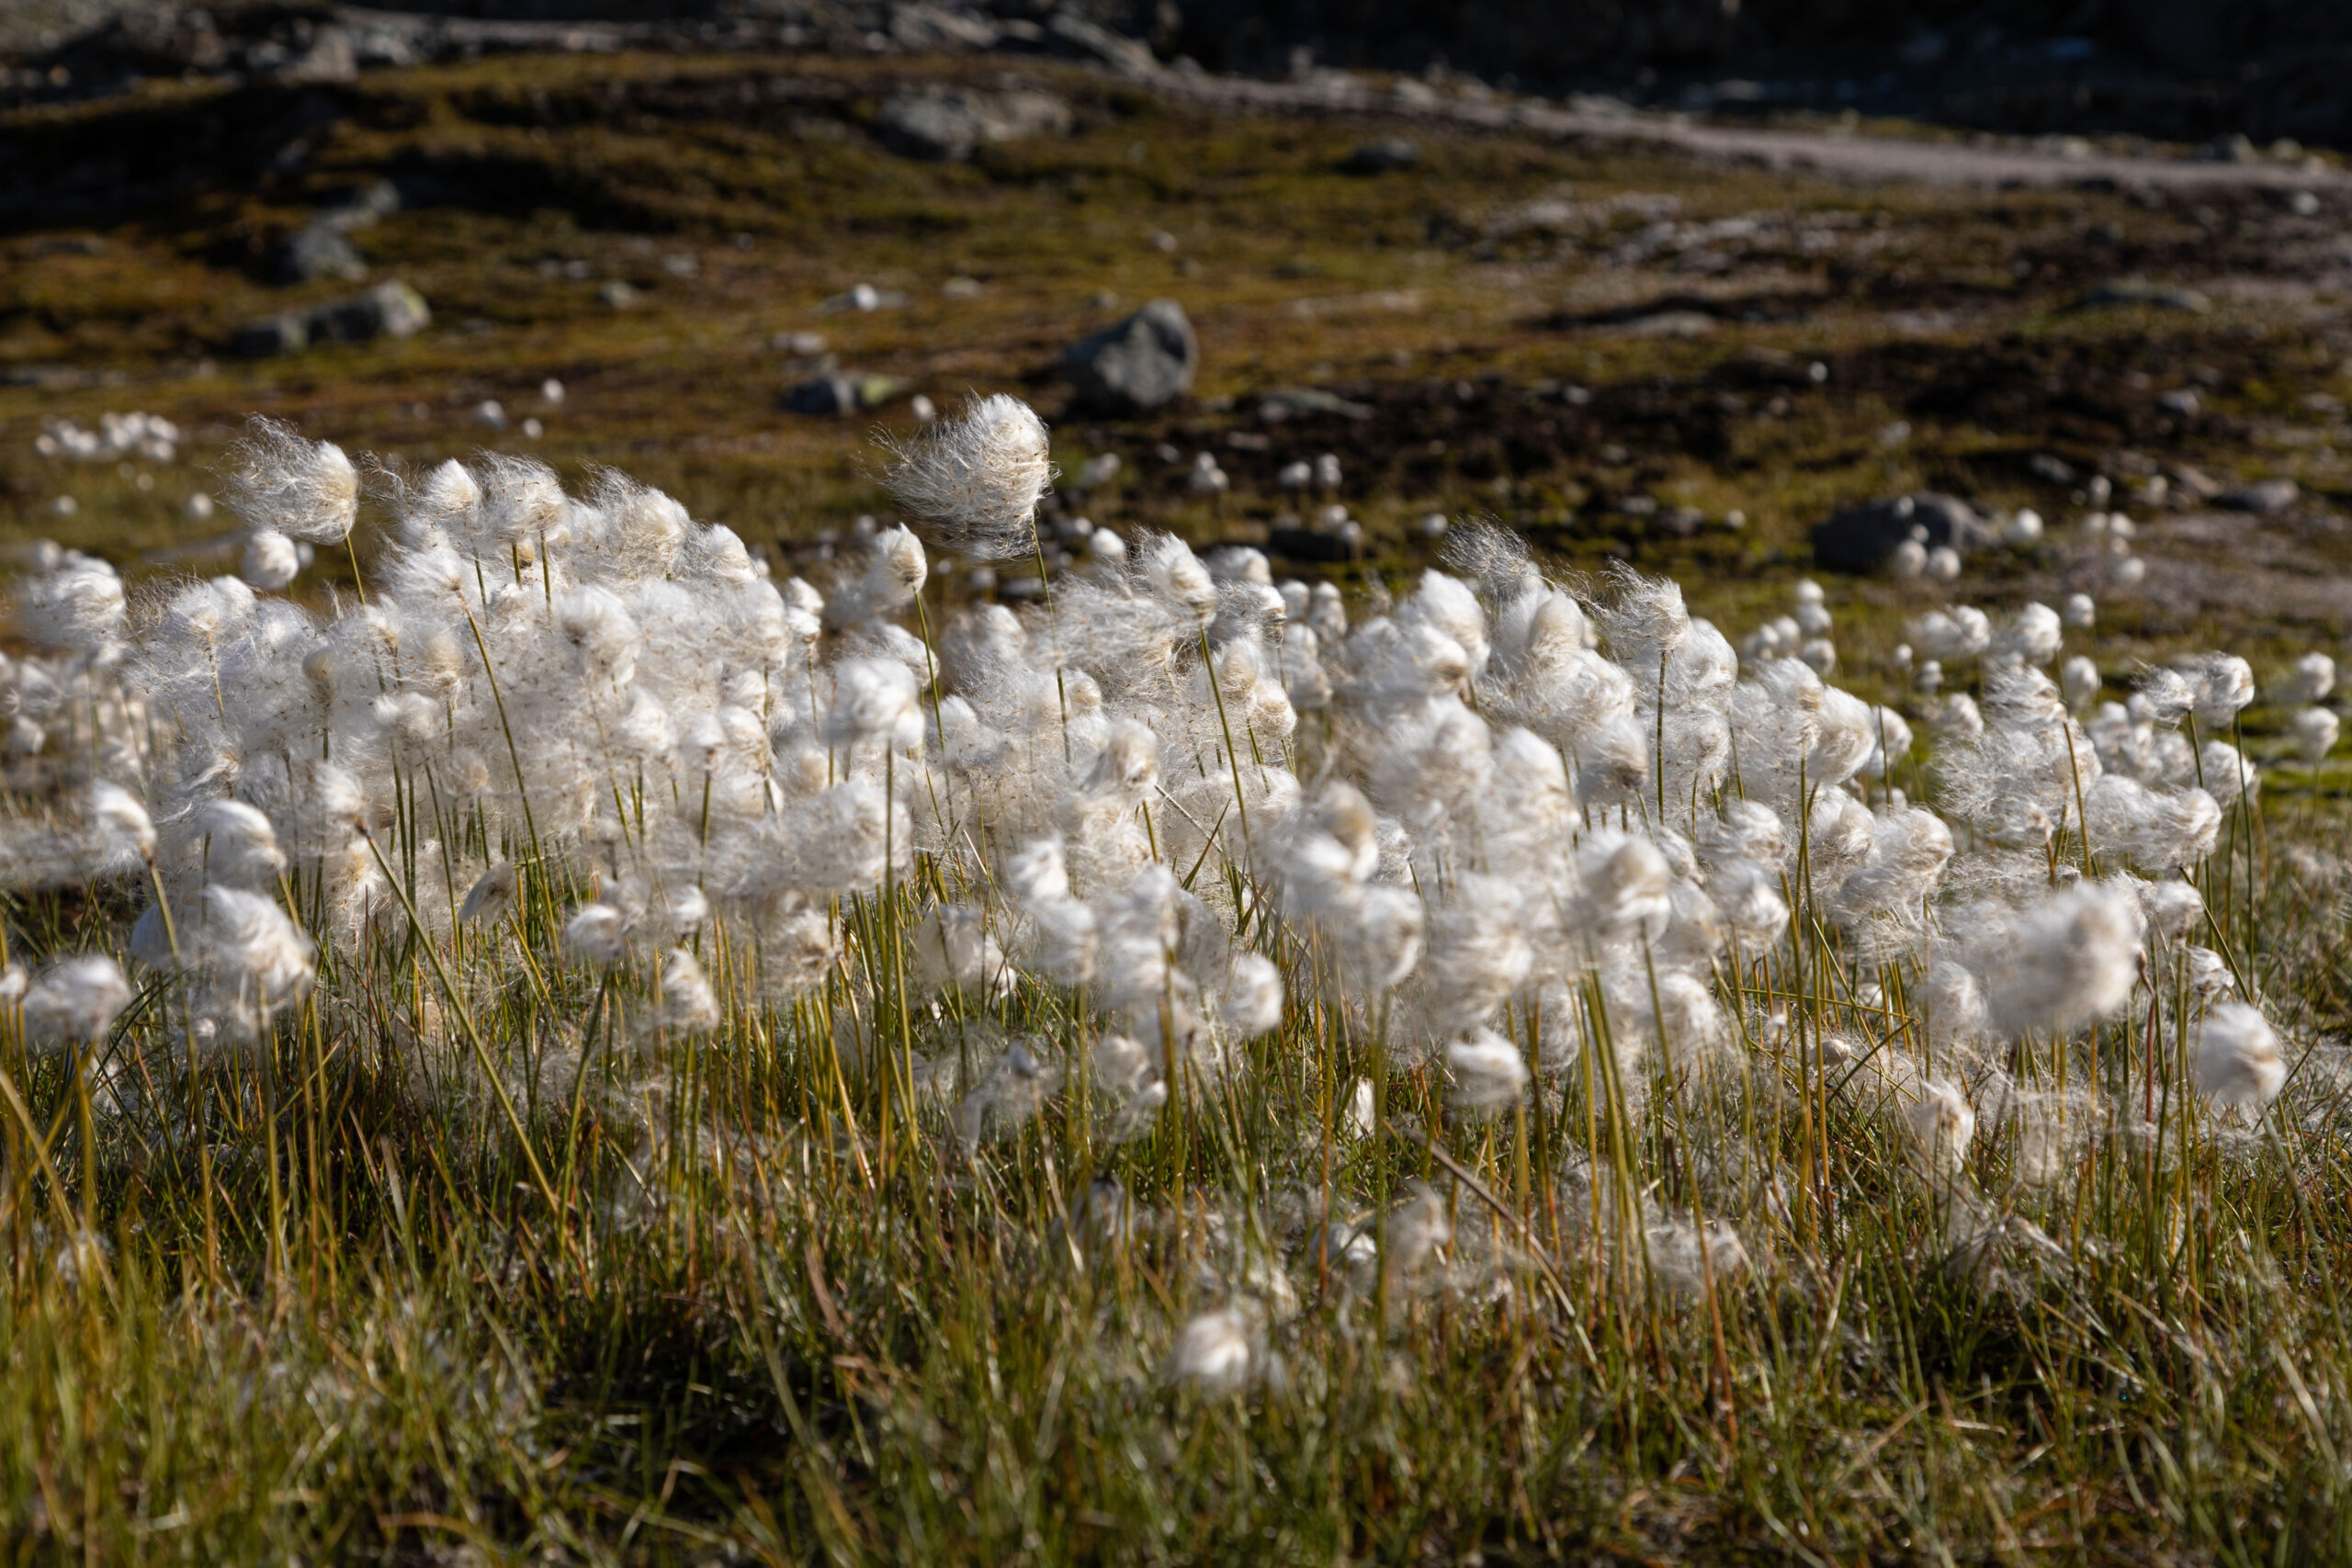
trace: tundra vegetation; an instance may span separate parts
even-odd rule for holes
[[[472,65],[363,80],[314,143],[320,180],[423,163],[451,190],[560,163],[561,211],[407,210],[362,238],[435,301],[432,332],[249,366],[177,362],[253,312],[258,284],[170,302],[268,211],[216,192],[13,276],[11,359],[116,354],[164,419],[100,420],[119,389],[6,389],[21,563],[6,666],[0,1052],[0,1517],[27,1558],[662,1562],[1719,1558],[2324,1560],[2352,1552],[2343,776],[2335,750],[2334,328],[2290,319],[2245,279],[2317,255],[2308,214],[2222,198],[2187,213],[2116,196],[1838,197],[1779,178],[1464,137],[1375,179],[1337,172],[1354,130],[1283,123],[1259,138],[1050,73],[1080,109],[1068,139],[912,166],[860,143],[853,89],[659,138],[653,122],[737,102],[723,63],[628,59]],[[1052,346],[1036,296],[1101,276],[1192,299],[1208,351],[1193,404],[1099,425],[1001,393]],[[2002,526],[1963,562],[1906,539],[1879,579],[1804,578],[1803,527],[1839,503],[1933,486],[1967,492]],[[774,412],[775,358],[845,350],[935,396],[937,418],[812,423]],[[2241,269],[2238,295],[2064,308],[2114,252]],[[63,146],[206,106],[198,88],[27,117]],[[1365,559],[1306,568],[1272,546],[1337,505],[1360,518]],[[2296,473],[2302,499],[2221,513],[2204,470]],[[693,269],[578,222],[704,238]],[[572,251],[647,274],[605,304]],[[187,450],[218,468],[192,553]],[[917,288],[945,232],[967,289]]]

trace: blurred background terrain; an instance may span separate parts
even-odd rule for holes
[[[2320,4],[1858,5],[1838,0],[1637,5],[801,4],[175,6],[50,0],[9,8],[0,42],[0,532],[98,549],[135,574],[231,570],[237,538],[209,469],[253,411],[401,464],[482,449],[628,470],[811,575],[884,500],[868,443],[973,391],[1017,390],[1053,421],[1063,475],[1052,532],[1078,550],[1088,522],[1268,547],[1280,572],[1354,574],[1430,558],[1448,518],[1494,516],[1574,566],[1618,558],[1683,577],[1699,609],[1737,627],[1819,565],[1812,530],[1842,510],[1920,493],[1956,496],[1982,525],[1957,584],[1866,573],[1836,593],[1886,622],[1938,598],[2098,595],[2105,623],[2157,648],[2228,626],[2234,647],[2333,645],[2346,623],[2351,187],[2340,167],[2352,15]],[[1106,396],[1068,354],[1159,299],[1182,308],[1161,398]],[[1019,594],[1030,586],[944,564],[949,592]],[[2078,522],[2113,508],[2133,517],[2123,538]]]

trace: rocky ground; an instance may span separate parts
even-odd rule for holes
[[[0,525],[17,541],[49,536],[154,571],[221,570],[233,540],[196,498],[245,413],[263,411],[398,463],[486,446],[559,464],[622,463],[802,571],[885,502],[868,475],[868,436],[975,390],[1020,390],[1056,422],[1062,517],[1272,546],[1297,572],[1389,571],[1437,549],[1435,517],[1498,516],[1576,567],[1621,558],[1703,581],[1701,609],[1744,626],[1814,565],[1810,531],[1844,506],[1922,491],[1962,496],[1996,525],[2020,507],[2048,520],[2040,543],[1974,551],[1956,584],[1870,574],[1835,588],[1861,643],[1932,601],[2092,592],[2152,650],[2208,634],[2333,648],[2351,607],[2344,295],[2352,277],[2352,190],[2326,157],[2214,162],[2188,148],[1933,137],[1871,123],[1781,130],[1502,95],[1461,78],[1319,73],[1272,83],[1026,51],[849,53],[773,43],[732,51],[515,50],[436,63],[147,80],[130,91],[19,105],[0,121]],[[1179,301],[1197,341],[1188,393],[1154,408],[1078,404],[1063,351],[1160,297]],[[106,413],[160,414],[176,440],[107,438]],[[2121,507],[2134,536],[2088,536],[2083,518]],[[957,592],[1022,592],[967,575]]]

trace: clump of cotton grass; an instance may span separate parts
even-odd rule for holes
[[[790,1191],[825,1215],[825,1168],[854,1171],[861,1224],[934,1170],[984,1204],[1042,1171],[1079,1266],[1155,1235],[1184,1280],[1166,1381],[1222,1398],[1272,1381],[1267,1312],[1289,1292],[1523,1302],[1567,1235],[1668,1311],[1715,1306],[1840,1168],[1765,1100],[1817,1079],[1938,1212],[1920,1258],[2044,1255],[2018,1213],[2086,1149],[2169,1113],[2120,1036],[2169,1042],[2188,1012],[2206,1098],[2237,1116],[2283,1090],[2236,996],[2273,981],[2243,962],[2244,901],[2210,861],[2259,796],[2230,735],[2252,679],[2221,660],[2150,672],[2128,702],[2104,702],[2088,613],[1934,611],[1874,701],[1841,685],[1826,596],[1814,586],[1736,645],[1664,581],[1620,570],[1593,592],[1492,526],[1452,528],[1447,567],[1361,599],[1276,576],[1263,554],[1137,533],[1056,581],[1052,604],[917,613],[932,564],[913,529],[879,527],[824,585],[783,576],[673,500],[610,475],[577,495],[536,464],[476,459],[396,486],[367,605],[277,598],[297,531],[257,530],[243,576],[173,585],[131,615],[105,563],[44,551],[17,596],[35,649],[0,666],[12,762],[51,802],[0,860],[18,889],[96,880],[141,911],[127,940],[153,1007],[62,1008],[48,979],[0,982],[53,1043],[121,1031],[142,1069],[249,1071],[363,1019],[383,1019],[424,1111],[452,1128],[507,1094],[527,1150],[621,1149],[607,1210],[632,1226],[687,1198],[663,1184],[685,1163],[715,1185],[794,1149]],[[968,552],[1026,551],[1046,468],[1043,424],[1005,399],[893,453],[908,515]],[[1314,1190],[1240,1202],[1212,1173],[1257,1143]],[[754,1130],[709,1089],[750,1058],[812,1092],[765,1098]],[[578,1158],[548,1172],[558,1199],[605,1179]],[[277,468],[325,473],[332,460],[289,434]],[[1399,1154],[1438,1185],[1396,1191]],[[551,1027],[499,1033],[518,1008]]]
[[[935,528],[940,541],[975,560],[1004,559],[1029,554],[1035,548],[1035,509],[1055,477],[1046,426],[1025,403],[1004,393],[972,399],[959,415],[935,422],[906,440],[883,443],[889,456],[883,479],[903,507]]]

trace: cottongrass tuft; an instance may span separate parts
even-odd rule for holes
[[[1035,516],[1037,504],[1055,476],[1046,425],[1025,403],[1007,394],[974,398],[958,416],[935,422],[904,442],[885,445],[890,459],[882,477],[906,510],[935,525],[941,542],[980,562],[1028,555],[1035,547]]]

